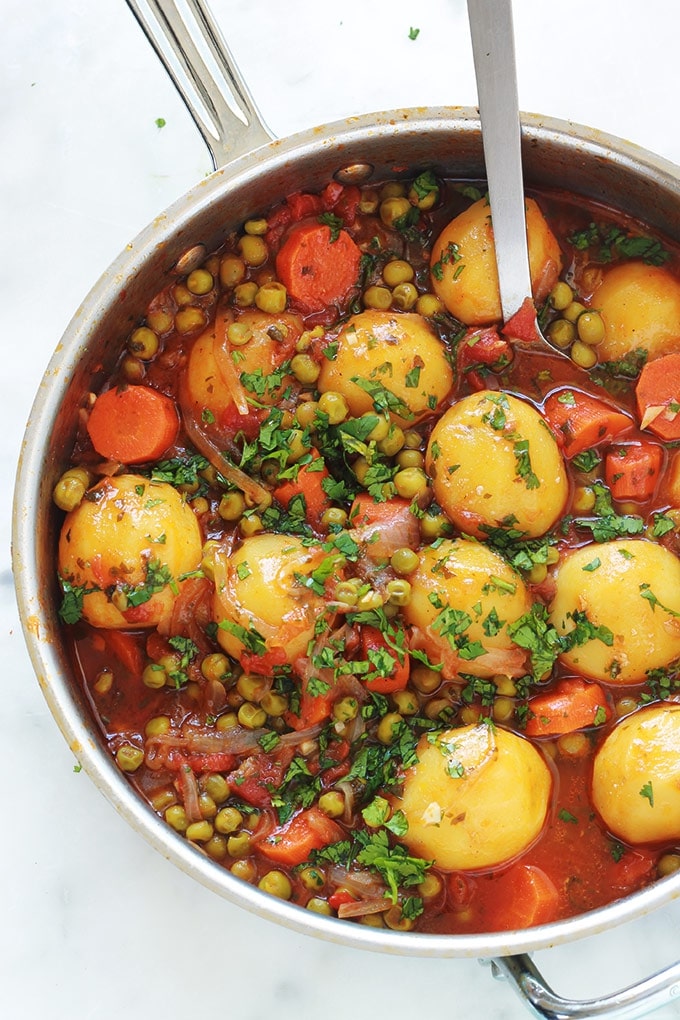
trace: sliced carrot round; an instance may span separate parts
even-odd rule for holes
[[[147,386],[130,386],[124,389],[109,389],[98,397],[90,414],[87,424],[88,433],[95,449],[101,456],[127,464],[136,464],[158,459],[176,440],[180,425],[177,407],[172,399]]]
[[[636,399],[641,428],[648,429],[660,438],[669,441],[680,440],[680,353],[672,353],[648,362],[642,370],[636,388]]]
[[[276,261],[277,274],[285,286],[292,301],[308,311],[321,311],[330,304],[335,304],[345,299],[358,280],[361,252],[349,234],[341,228],[336,237],[327,224],[307,223],[293,229],[277,254]]]

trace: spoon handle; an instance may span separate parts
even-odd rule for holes
[[[511,0],[468,0],[468,14],[470,25],[490,204],[491,208],[503,318],[505,323],[518,311],[527,296],[532,296],[526,236],[526,219],[521,157],[521,138]]]

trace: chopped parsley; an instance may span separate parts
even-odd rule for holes
[[[587,228],[574,232],[567,240],[578,250],[582,251],[592,249],[592,256],[601,262],[607,263],[617,258],[640,259],[649,265],[662,266],[671,258],[671,253],[663,247],[658,240],[644,235],[635,235],[618,227],[609,227],[591,222]]]

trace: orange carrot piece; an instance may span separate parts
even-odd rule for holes
[[[567,388],[552,393],[546,400],[544,406],[544,415],[548,423],[562,444],[565,456],[572,457],[594,446],[610,440],[632,426],[632,419],[604,401],[576,389]]]
[[[607,452],[605,458],[605,480],[611,491],[613,497],[618,500],[631,500],[643,502],[651,498],[655,490],[660,477],[664,454],[662,446],[649,442],[638,442],[613,446]]]
[[[642,428],[648,429],[663,440],[672,441],[680,439],[680,353],[671,353],[663,356],[647,363],[642,370],[636,388],[636,402]]]
[[[507,871],[499,875],[490,875],[488,881],[493,882],[494,890],[493,898],[489,900],[492,905],[486,919],[489,931],[503,931],[516,930],[547,923],[555,919],[558,913],[560,896],[557,887],[543,870],[533,865],[516,864]]]
[[[102,457],[128,464],[136,464],[159,459],[176,440],[180,425],[177,407],[172,399],[147,386],[138,385],[120,389],[110,389],[101,394],[95,402],[87,423],[87,429],[94,448]]]
[[[319,455],[317,454],[310,463],[300,468],[295,479],[287,479],[280,483],[273,491],[274,496],[287,510],[294,497],[302,495],[305,502],[305,517],[308,523],[316,530],[322,530],[321,517],[330,504],[329,498],[323,488],[322,481],[330,476],[324,465],[319,469]]]
[[[309,223],[294,228],[284,242],[276,257],[276,269],[278,277],[285,286],[292,301],[307,311],[322,311],[327,305],[341,302],[356,284],[358,279],[361,256],[360,250],[348,233],[342,229],[333,241],[331,229],[327,224]]]
[[[109,653],[116,657],[129,673],[136,677],[142,674],[144,663],[144,657],[142,649],[136,636],[126,632],[111,629],[103,632],[104,643]]]
[[[343,838],[343,830],[318,808],[312,807],[306,810],[301,811],[282,827],[257,844],[256,849],[270,860],[284,865],[297,866],[307,860],[312,850],[319,849]]]
[[[533,697],[529,701],[530,716],[525,731],[527,736],[544,736],[564,734],[603,723],[610,718],[611,712],[603,689],[596,683],[591,683],[577,677],[563,679],[551,690]]]

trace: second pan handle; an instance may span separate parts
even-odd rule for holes
[[[258,110],[212,15],[203,0],[125,0],[179,93],[208,148],[215,169],[271,140],[275,137],[266,125]]]

